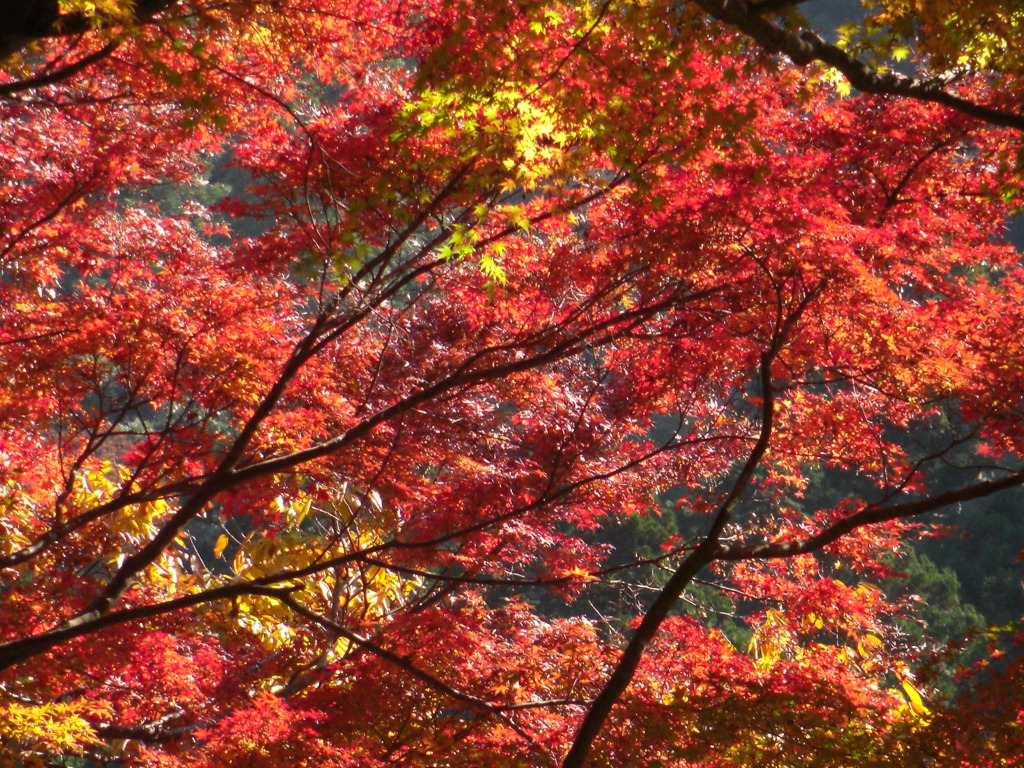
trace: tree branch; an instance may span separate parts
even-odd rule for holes
[[[775,393],[772,378],[772,366],[803,313],[824,287],[822,283],[806,293],[795,308],[786,314],[780,286],[776,285],[776,304],[769,344],[761,356],[757,379],[761,395],[760,428],[758,438],[728,493],[716,512],[711,526],[704,540],[686,557],[647,610],[606,684],[583,719],[571,748],[561,768],[582,768],[595,740],[612,709],[632,680],[647,647],[685,590],[702,569],[718,559],[722,547],[720,540],[733,511],[746,492],[770,445],[775,419]]]
[[[576,704],[581,702],[569,700],[546,701],[507,705],[494,704],[454,688],[435,676],[417,666],[408,658],[392,652],[358,635],[339,624],[308,609],[288,594],[279,593],[273,596],[299,615],[348,640],[361,649],[401,669],[430,687],[440,692],[482,714],[488,714],[499,718],[525,741],[535,748],[540,748],[535,739],[505,713],[516,710],[543,707],[551,705]],[[545,758],[550,759],[544,751]]]
[[[304,618],[349,641],[361,649],[378,657],[399,668],[438,691],[481,712],[490,714],[495,712],[495,706],[484,700],[456,689],[412,663],[409,659],[387,650],[369,640],[358,635],[335,621],[322,616],[304,606],[288,594],[276,593],[273,597]]]
[[[169,613],[209,602],[246,595],[278,596],[283,590],[300,588],[298,587],[281,588],[249,582],[228,585],[203,592],[191,594],[167,602],[127,609],[113,613],[99,614],[94,612],[76,617],[57,627],[39,634],[0,643],[0,671],[42,654],[63,643],[113,626]]]
[[[918,500],[878,507],[872,505],[850,515],[819,532],[807,538],[789,542],[754,545],[733,545],[722,548],[716,557],[717,560],[732,561],[789,557],[816,551],[859,528],[869,525],[917,516],[956,504],[988,496],[1003,490],[1024,485],[1024,469],[997,480],[985,481],[956,490]]]
[[[749,36],[770,53],[782,53],[800,67],[816,61],[838,70],[854,88],[869,94],[900,96],[940,104],[992,125],[1024,130],[1024,115],[979,104],[944,90],[950,79],[941,77],[922,79],[891,73],[882,74],[835,45],[828,43],[815,33],[807,30],[791,32],[764,18],[765,4],[730,0],[695,0],[698,5],[714,17]]]
[[[582,768],[595,740],[612,709],[633,679],[645,651],[681,595],[700,571],[716,559],[720,546],[720,538],[733,510],[745,492],[768,447],[773,429],[775,403],[771,380],[771,364],[780,347],[777,340],[762,357],[759,379],[762,394],[761,427],[758,439],[726,497],[715,514],[712,525],[705,539],[683,561],[646,612],[606,684],[594,700],[580,725],[571,748],[562,764],[562,768]]]
[[[121,40],[113,40],[94,52],[71,64],[49,73],[17,81],[0,84],[0,97],[64,81],[111,54],[120,44]]]

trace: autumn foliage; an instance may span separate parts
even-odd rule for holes
[[[835,69],[792,67],[757,24],[796,24],[740,4],[346,0],[61,4],[65,22],[9,47],[0,87],[0,600],[0,763],[42,767],[77,757],[126,766],[679,766],[1019,766],[1024,720],[1017,658],[986,658],[967,697],[947,707],[928,685],[929,651],[902,643],[893,621],[913,608],[879,588],[907,541],[935,532],[930,512],[1024,484],[1024,272],[1002,233],[1019,195],[1017,74],[1005,55],[998,76],[985,71],[996,45],[979,33],[934,41],[934,61],[957,61],[956,40],[972,47],[947,99],[853,92]],[[653,558],[660,573],[627,616],[601,616],[585,608],[592,587],[635,587],[648,567],[601,532],[642,516],[672,516],[681,526]],[[680,611],[697,580],[717,591],[745,636],[723,634],[702,610]],[[897,39],[914,12],[889,2],[878,19]],[[946,11],[933,2],[919,13],[934,26]]]

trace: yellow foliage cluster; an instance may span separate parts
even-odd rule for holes
[[[62,13],[69,14],[78,13],[95,20],[94,23],[98,26],[111,22],[128,22],[134,17],[135,9],[135,3],[131,0],[62,0],[61,5]]]
[[[895,678],[901,687],[887,689],[890,693],[902,699],[904,703],[895,710],[896,715],[911,721],[927,722],[930,711],[914,682],[911,671],[905,663],[888,658],[883,640],[870,632],[848,637],[848,644],[838,647],[838,657],[846,667],[858,674],[874,678],[877,688],[882,689],[886,678]],[[801,642],[803,632],[797,632],[785,615],[778,611],[769,608],[763,621],[753,634],[748,651],[754,659],[756,667],[762,671],[768,671],[784,660],[791,659],[798,663],[818,652],[832,652],[836,647],[823,642]],[[801,629],[813,632],[824,627],[823,621],[813,615],[804,619]]]
[[[6,765],[20,765],[30,768],[49,766],[53,757],[70,754],[82,754],[86,747],[99,743],[92,722],[110,715],[112,711],[106,703],[88,700],[78,700],[65,703],[52,703],[41,705],[13,702],[0,705],[0,759]]]
[[[238,541],[230,560],[232,576],[212,578],[211,584],[258,580],[268,576],[295,576],[274,582],[282,587],[301,587],[294,597],[306,607],[340,624],[354,621],[360,625],[383,621],[421,585],[419,579],[399,575],[391,570],[363,562],[358,553],[370,552],[383,543],[385,533],[393,523],[393,513],[385,507],[377,493],[358,494],[345,487],[330,503],[315,505],[307,493],[281,494],[274,500],[272,512],[284,523],[280,532],[270,536],[256,530]],[[304,621],[296,622],[290,608],[269,596],[249,595],[236,599],[230,612],[235,625],[257,638],[266,649],[301,648],[308,627]],[[333,658],[344,655],[351,649],[349,640],[338,638],[327,654]],[[231,540],[226,534],[219,537],[213,551],[218,558],[225,558]]]
[[[1024,10],[1019,3],[1003,0],[884,0],[870,21],[880,27],[888,27],[901,36],[913,40],[918,52],[930,58],[934,67],[941,69],[959,68],[1007,70],[1020,68],[1024,61],[1021,57],[1021,43],[1024,38]]]

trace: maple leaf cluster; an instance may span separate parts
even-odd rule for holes
[[[755,17],[709,3],[469,2],[111,2],[62,5],[63,25],[8,54],[0,87],[0,469],[0,755],[12,764],[46,766],[76,754],[101,763],[144,766],[538,766],[921,765],[1016,765],[1023,722],[1013,670],[980,675],[972,704],[944,709],[917,675],[925,657],[902,643],[893,619],[911,608],[874,585],[936,509],[1024,484],[1024,282],[1019,255],[1000,235],[1015,202],[1014,131],[939,99],[845,96],[821,69],[811,78],[740,35],[762,42]],[[660,516],[684,521],[651,559],[616,550],[615,524]],[[701,577],[725,602],[739,634],[678,610]],[[629,616],[581,609],[594,585],[650,590]],[[956,99],[989,98],[993,80],[965,78]],[[937,467],[966,463],[956,486],[935,486]],[[652,564],[666,577],[640,583]]]

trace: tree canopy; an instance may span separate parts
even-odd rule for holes
[[[989,650],[965,656],[906,630],[921,596],[885,587],[902,562],[939,579],[907,546],[947,532],[935,512],[1024,485],[1024,270],[1004,232],[1020,201],[1021,17],[1015,3],[871,2],[833,35],[810,29],[801,2],[257,0],[1,2],[0,149],[0,489],[0,756],[12,765],[439,767],[1010,766],[1024,762],[1024,703],[1016,626],[988,630]],[[597,590],[628,594],[616,616],[551,609]],[[937,670],[957,669],[966,693],[948,702],[934,683]],[[661,539],[628,545],[626,529]],[[960,610],[947,576],[940,597]]]

